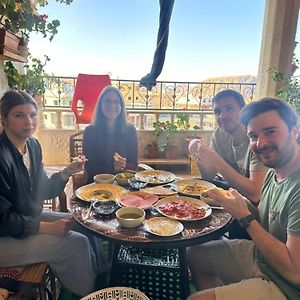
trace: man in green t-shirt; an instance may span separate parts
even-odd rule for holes
[[[201,291],[190,296],[188,300],[230,300],[234,299],[247,300],[271,299],[276,300],[291,300],[300,299],[300,157],[300,137],[296,114],[285,102],[272,98],[265,98],[247,105],[241,112],[241,121],[246,126],[251,148],[265,166],[270,168],[263,186],[261,199],[258,209],[260,220],[256,220],[249,210],[244,197],[234,189],[230,189],[230,195],[226,198],[216,189],[210,191],[209,196],[228,211],[246,230],[253,240],[222,240],[210,242],[202,245],[190,248],[188,252],[188,259],[193,279],[197,287]]]
[[[216,174],[220,174],[228,185],[236,189],[254,203],[258,203],[260,199],[261,190],[264,178],[268,169],[259,162],[256,156],[251,150],[249,146],[249,139],[245,128],[240,122],[239,118],[241,109],[245,106],[245,101],[242,95],[234,90],[228,89],[220,92],[215,95],[212,102],[216,120],[218,124],[218,128],[213,132],[210,146],[205,143],[202,139],[196,139],[192,140],[189,146],[190,153],[195,157],[197,165],[203,179],[210,181],[221,187],[225,187],[224,183],[215,179]]]

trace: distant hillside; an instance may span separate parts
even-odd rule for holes
[[[237,76],[233,76],[215,77],[209,78],[203,81],[206,82],[224,82],[241,83],[256,83],[256,76],[250,75],[241,75]]]

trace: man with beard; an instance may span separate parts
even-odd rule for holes
[[[236,189],[254,203],[256,204],[259,202],[262,184],[267,170],[258,160],[249,147],[249,139],[247,135],[245,127],[241,124],[239,118],[241,109],[245,106],[245,100],[241,94],[233,90],[227,89],[216,94],[212,101],[214,113],[219,127],[213,133],[210,147],[201,139],[196,139],[192,140],[189,146],[190,153],[194,156],[203,179],[210,181],[221,187],[228,189],[230,186]],[[214,178],[217,174],[221,175],[226,182]]]
[[[208,192],[210,197],[224,208],[239,221],[251,237],[253,241],[243,240],[221,240],[211,242],[189,249],[188,258],[193,277],[198,289],[202,291],[190,296],[187,300],[225,300],[229,299],[252,300],[266,299],[279,300],[289,300],[300,299],[300,153],[300,146],[299,129],[297,125],[297,117],[293,110],[283,101],[272,98],[264,98],[245,107],[241,113],[241,121],[246,126],[251,148],[263,163],[270,168],[263,186],[261,200],[258,207],[259,215],[259,220],[255,219],[248,209],[245,198],[235,190],[230,190],[231,196],[225,199],[216,189]],[[225,285],[220,286],[220,282]]]

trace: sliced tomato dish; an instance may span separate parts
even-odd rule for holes
[[[200,219],[204,217],[206,213],[205,209],[203,208],[198,208],[193,205],[193,204],[186,201],[181,200],[177,200],[171,202],[165,203],[159,206],[159,210],[164,214],[167,216],[174,217],[180,219],[184,219],[188,220],[193,219]]]

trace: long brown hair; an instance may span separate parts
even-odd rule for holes
[[[103,100],[106,94],[110,92],[113,92],[119,97],[121,105],[121,111],[118,117],[117,118],[115,127],[117,131],[121,132],[122,130],[126,128],[128,123],[127,120],[127,114],[123,95],[122,94],[119,89],[113,86],[108,86],[103,89],[103,90],[100,95],[94,112],[93,121],[94,126],[98,129],[102,131],[102,132],[107,130],[106,127],[105,119],[106,119],[105,115],[103,114],[103,110],[102,106],[103,104]]]

